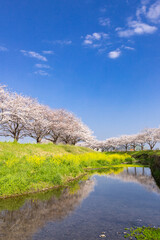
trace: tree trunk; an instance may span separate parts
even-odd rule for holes
[[[153,147],[155,146],[150,145],[150,150],[153,150]]]
[[[42,140],[39,136],[36,140],[37,140],[37,143],[41,143],[41,139]]]
[[[14,142],[18,142],[19,138],[15,132],[14,137]]]

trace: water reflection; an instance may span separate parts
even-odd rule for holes
[[[103,230],[107,232],[108,239],[123,239],[122,234],[118,234],[126,227],[130,227],[136,224],[158,224],[160,217],[160,190],[156,184],[149,168],[134,167],[122,168],[115,168],[103,169],[91,172],[89,179],[84,179],[79,182],[74,184],[68,188],[50,192],[38,194],[28,197],[24,197],[13,199],[0,200],[0,240],[29,240],[33,239],[40,240],[44,239],[51,240],[70,240],[74,239],[79,240],[89,240],[98,239]],[[159,198],[155,198],[156,194],[151,193],[156,192]],[[107,178],[103,176],[96,176],[107,174]],[[150,192],[146,191],[145,189],[149,190]]]
[[[119,173],[118,175],[112,174],[108,175],[113,178],[119,179],[125,182],[134,182],[140,184],[146,188],[148,190],[159,194],[160,192],[160,190],[151,174],[151,170],[149,168],[143,167],[126,167],[123,172]]]
[[[0,216],[0,239],[7,240],[19,240],[24,239],[22,240],[28,239],[36,232],[45,225],[45,223],[51,220],[54,221],[58,221],[63,219],[75,210],[76,207],[80,205],[80,204],[90,193],[94,188],[95,181],[90,179],[89,180],[80,182],[78,185],[72,186],[72,188],[68,188],[64,189],[61,193],[57,193],[61,196],[57,197],[53,192],[53,196],[48,200],[41,200],[37,199],[33,200],[34,199],[27,200],[21,208],[17,210],[12,211],[6,210],[1,211]]]

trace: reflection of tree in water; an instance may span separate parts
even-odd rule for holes
[[[6,210],[5,211],[1,211],[0,216],[0,239],[7,240],[23,240],[30,239],[32,235],[38,231],[38,229],[42,228],[48,221],[55,221],[63,219],[76,209],[85,198],[87,198],[91,191],[93,191],[95,183],[94,180],[88,180],[80,183],[78,188],[76,192],[69,193],[71,192],[68,188],[64,189],[62,193],[59,198],[53,196],[48,200],[43,201],[41,200],[27,200],[23,206],[19,209],[14,211],[10,211]]]
[[[113,178],[119,179],[126,182],[133,182],[138,183],[142,185],[148,190],[153,192],[160,193],[160,190],[151,174],[150,170],[148,168],[140,167],[134,167],[130,168],[125,168],[127,169],[117,175],[111,174],[112,175],[108,175]]]

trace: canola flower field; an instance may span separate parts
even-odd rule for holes
[[[88,149],[75,147],[76,151],[73,146],[65,146],[69,150],[63,153],[55,154],[51,152],[51,144],[45,144],[40,146],[31,144],[6,143],[10,147],[6,148],[5,143],[0,143],[0,198],[11,196],[15,194],[22,194],[28,192],[39,191],[43,189],[50,188],[54,186],[63,185],[68,181],[82,174],[86,173],[86,168],[97,168],[114,166],[126,163],[130,164],[134,162],[134,159],[129,155],[127,153],[121,154],[116,153],[114,154],[94,152]],[[43,149],[43,151],[39,151],[39,155],[36,148],[36,154],[33,154],[32,147],[37,148],[35,147]],[[29,150],[16,153],[15,149],[21,148],[22,149],[26,147]],[[5,151],[1,148],[5,148]],[[45,147],[46,153],[44,150]]]

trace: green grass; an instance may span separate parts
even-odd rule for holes
[[[16,157],[20,158],[20,157],[32,155],[44,156],[48,156],[60,154],[68,154],[66,153],[79,154],[89,152],[93,152],[93,150],[89,149],[90,148],[71,146],[72,145],[56,145],[51,143],[47,144],[33,144],[29,143],[27,144],[23,144],[11,142],[0,142],[0,159],[8,157],[8,156],[13,157],[13,156]]]
[[[63,145],[59,146],[51,144],[38,144],[40,145],[32,144],[6,143],[0,143],[0,197],[2,197],[29,192],[36,191],[52,187],[56,185],[63,185],[69,180],[78,176],[86,172],[85,168],[93,168],[108,167],[114,165],[125,163],[132,163],[134,160],[130,155],[126,154],[108,154],[91,151],[90,149],[79,147]]]
[[[142,239],[149,240],[160,240],[160,228],[144,227],[140,227],[136,228],[131,228],[129,229],[129,233],[127,233],[125,234],[125,238],[133,239],[142,240]]]

